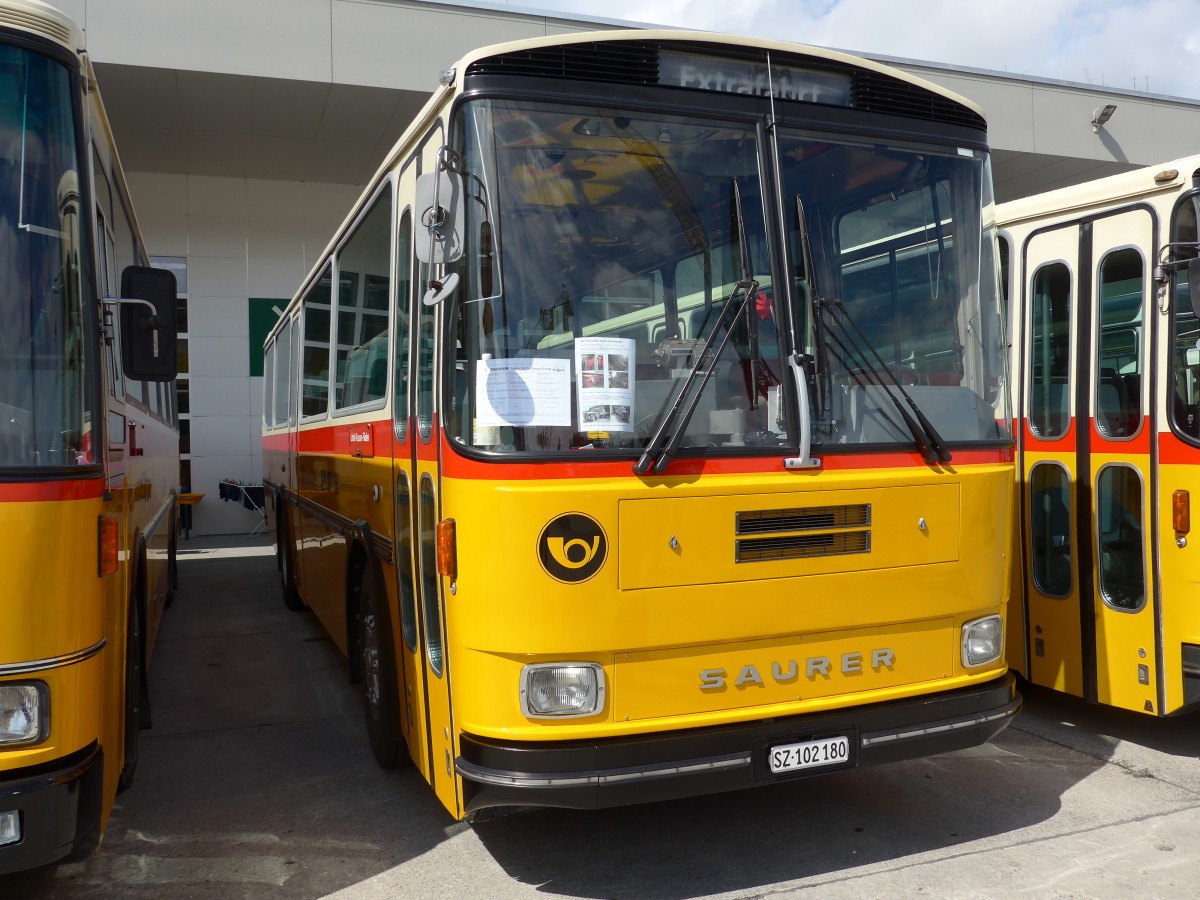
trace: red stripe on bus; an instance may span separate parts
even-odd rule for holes
[[[40,502],[73,501],[101,498],[106,490],[103,478],[89,478],[88,479],[57,481],[14,483],[0,483],[0,502]]]
[[[441,469],[447,478],[514,480],[631,477],[631,460],[594,461],[582,458],[578,461],[547,461],[516,463],[477,461],[447,451]],[[701,475],[784,474],[784,458],[772,456],[756,458],[706,459],[676,459],[671,462],[666,472],[659,476],[642,476],[648,478],[687,477]],[[821,467],[812,471],[843,471],[909,468],[926,469],[930,467],[920,455],[915,453],[844,454],[820,456]],[[1007,464],[1014,460],[1013,448],[953,451],[950,469],[966,465]],[[589,451],[580,450],[585,458]]]
[[[1054,438],[1047,438],[1034,434],[1029,419],[1024,419],[1022,425],[1022,437],[1026,449],[1037,450],[1045,448],[1047,452],[1072,453],[1076,452],[1077,446],[1077,439],[1076,420],[1072,418],[1064,434]]]
[[[436,417],[433,430],[442,442],[443,471],[448,477],[513,480],[625,477],[631,473],[630,460],[598,460],[589,458],[590,450],[578,450],[579,459],[570,461],[504,462],[482,461],[462,456],[439,429]],[[665,476],[772,473],[783,471],[783,456],[768,456],[752,458],[706,459],[675,459],[671,463]],[[374,434],[374,456],[410,459],[414,442],[418,461],[436,463],[438,459],[438,441],[425,442],[420,439],[415,420],[411,420],[404,442],[396,440],[392,420],[383,419],[370,423]],[[821,469],[835,471],[910,468],[929,468],[924,459],[916,451],[823,455]],[[349,432],[351,428],[363,428],[363,423],[353,425],[331,424],[298,432],[298,451],[303,454],[349,457]],[[1012,463],[1015,455],[1012,448],[954,450],[951,466]],[[264,437],[264,450],[288,451],[287,434],[271,434]]]
[[[1200,464],[1200,448],[1180,440],[1173,432],[1164,432],[1159,435],[1159,459],[1162,464],[1188,464],[1193,465]]]
[[[1093,437],[1090,449],[1091,453],[1100,453],[1149,455],[1151,451],[1150,428],[1150,422],[1148,417],[1141,420],[1140,425],[1140,431],[1132,438],[1120,438],[1114,439],[1104,434],[1096,427],[1094,418],[1092,421]]]
[[[1151,446],[1149,417],[1142,419],[1140,432],[1131,439],[1114,439],[1104,435],[1097,426],[1094,418],[1089,418],[1090,438],[1089,453],[1121,453],[1149,455]],[[1034,434],[1028,419],[1023,420],[1022,431],[1025,449],[1038,452],[1073,454],[1078,451],[1078,435],[1076,427],[1076,420],[1072,419],[1070,425],[1065,434],[1057,438],[1043,438]]]

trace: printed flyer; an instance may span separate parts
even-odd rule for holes
[[[493,359],[485,353],[476,370],[476,427],[521,426],[570,426],[570,360],[560,359],[514,358]]]
[[[580,337],[575,340],[575,361],[578,374],[577,387],[578,431],[632,431],[634,427],[632,417],[634,408],[636,343],[633,339],[604,337]]]

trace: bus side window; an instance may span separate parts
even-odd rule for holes
[[[1188,265],[1175,267],[1174,295],[1171,299],[1173,348],[1171,356],[1174,387],[1168,412],[1178,432],[1193,438],[1200,436],[1197,403],[1200,398],[1200,324],[1193,312],[1190,304]],[[1172,227],[1171,242],[1178,244],[1196,243],[1198,237],[1198,229],[1196,202],[1179,205]]]
[[[336,402],[339,409],[382,400],[386,394],[390,283],[391,187],[389,183],[379,194],[349,239],[338,251],[336,260],[338,284],[335,321],[337,347]]]
[[[1030,428],[1037,437],[1045,439],[1061,437],[1069,425],[1070,369],[1070,334],[1072,282],[1069,270],[1060,262],[1042,267],[1035,273],[1032,304],[1031,381],[1029,420]]]
[[[303,318],[301,418],[325,417],[328,409],[331,314],[331,270],[327,264],[321,275],[305,294],[303,301]]]

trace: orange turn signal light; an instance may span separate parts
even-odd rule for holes
[[[1190,531],[1190,495],[1188,490],[1176,490],[1172,497],[1172,521],[1175,532],[1181,535],[1187,535]]]
[[[457,576],[456,523],[454,519],[446,519],[438,522],[436,531],[437,543],[437,563],[439,575],[455,580]]]
[[[118,520],[105,516],[100,516],[98,520],[98,575],[102,577],[113,574],[118,570],[119,549]]]

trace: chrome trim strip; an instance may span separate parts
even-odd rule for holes
[[[544,776],[515,772],[503,772],[479,766],[464,760],[460,757],[456,759],[456,769],[458,774],[465,779],[484,784],[524,788],[548,788],[594,786],[623,783],[652,779],[687,775],[716,770],[748,767],[752,764],[750,754],[730,757],[721,757],[662,767],[630,770],[605,770],[594,773],[564,773],[560,775]]]
[[[897,741],[943,733],[984,725],[1015,716],[1021,706],[1021,700],[1015,700],[997,712],[942,723],[923,726],[895,732],[876,732],[862,735],[861,746],[865,748]]]
[[[174,507],[176,502],[176,495],[172,494],[167,499],[153,517],[147,524],[143,531],[143,535],[150,537],[158,533],[159,530],[167,520],[167,516]]]
[[[64,667],[82,662],[98,654],[107,645],[107,638],[102,638],[99,642],[86,649],[62,656],[20,663],[0,664],[0,677],[10,677]]]
[[[313,516],[329,526],[337,530],[345,537],[354,534],[354,521],[347,517],[318,504],[309,499],[282,489],[281,494],[287,502],[294,504],[302,513]],[[392,564],[394,559],[392,542],[385,536],[372,531],[371,544],[376,557],[385,564]]]

